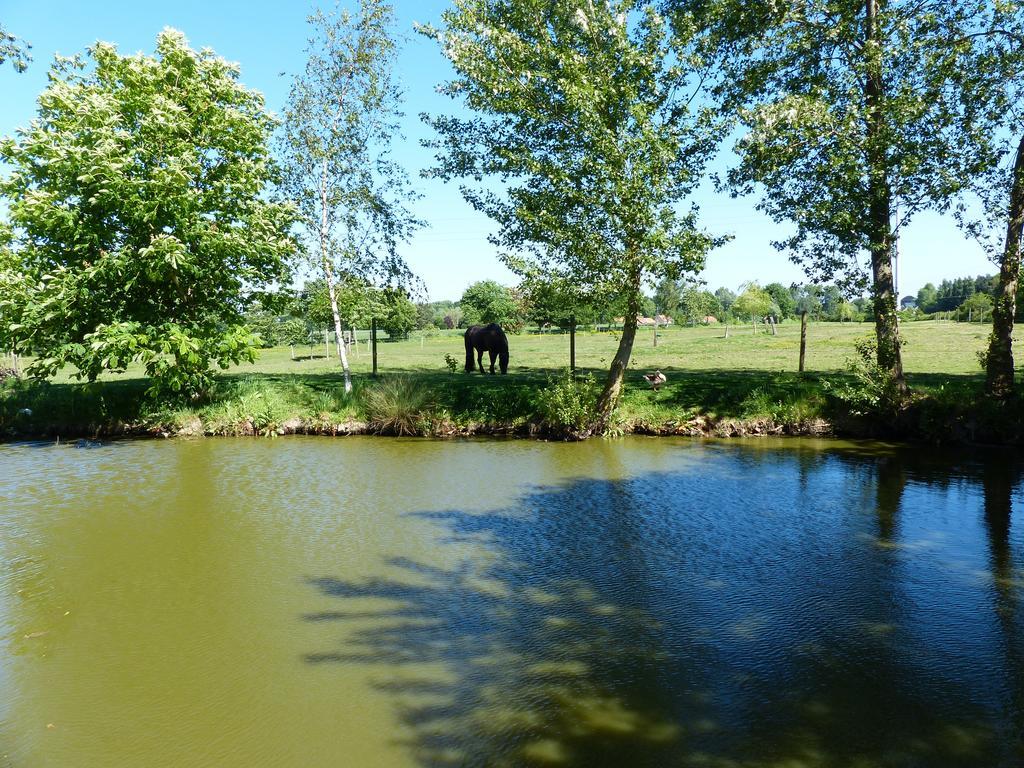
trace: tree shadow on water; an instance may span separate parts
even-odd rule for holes
[[[677,476],[649,474],[624,481],[579,480],[562,487],[537,489],[502,512],[479,514],[457,511],[415,513],[437,525],[446,545],[465,555],[455,566],[397,557],[389,561],[389,577],[365,580],[324,577],[311,582],[323,594],[341,600],[340,609],[304,615],[304,620],[344,625],[342,645],[309,653],[308,664],[355,664],[373,669],[377,688],[393,700],[407,747],[420,765],[435,768],[462,766],[705,766],[712,768],[787,766],[1010,766],[994,735],[1001,728],[968,677],[924,675],[890,640],[853,635],[841,621],[831,626],[816,614],[815,582],[827,599],[884,613],[891,600],[891,553],[872,544],[863,546],[859,562],[840,562],[826,580],[814,558],[752,562],[721,543],[715,508],[695,514]],[[768,597],[757,586],[772,582],[768,569],[786,567],[796,594],[770,634],[757,631]],[[714,573],[738,575],[729,599],[716,592]],[[898,504],[902,483],[886,489],[887,504]]]

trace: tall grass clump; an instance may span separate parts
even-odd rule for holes
[[[769,385],[755,388],[749,392],[739,405],[740,416],[747,419],[767,419],[779,424],[798,424],[822,417],[823,405],[822,398],[812,385],[796,384],[783,389]]]
[[[422,434],[429,431],[433,419],[436,402],[432,391],[423,383],[403,374],[386,378],[375,386],[366,387],[360,394],[363,410],[369,429],[382,434],[399,436]]]
[[[247,378],[233,385],[219,388],[216,401],[201,411],[201,416],[205,424],[206,431],[215,434],[237,435],[254,434],[272,436],[281,432],[282,424],[291,418],[299,418],[304,411],[303,394],[296,385],[283,385],[256,378]]]

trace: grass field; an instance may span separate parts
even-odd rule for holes
[[[724,338],[724,327],[674,327],[659,329],[656,347],[653,329],[640,329],[633,351],[633,368],[645,372],[655,369],[689,371],[796,371],[799,347],[799,322],[780,324],[777,337],[760,330],[755,336],[750,326],[730,326],[729,338]],[[981,374],[977,353],[985,347],[989,325],[943,322],[904,323],[904,364],[908,374],[948,374],[977,376]],[[464,350],[461,332],[455,331],[410,340],[378,343],[378,371],[445,372],[445,353],[463,361]],[[809,323],[806,370],[825,372],[844,370],[856,339],[874,334],[870,323]],[[510,374],[522,374],[559,369],[569,364],[569,338],[568,334],[510,334]],[[314,359],[308,359],[310,348],[297,348],[296,353],[305,359],[292,362],[288,348],[263,350],[256,364],[238,367],[235,372],[284,374],[331,373],[337,368],[337,360],[324,360],[324,345],[312,348]],[[576,341],[577,368],[605,371],[618,345],[617,332],[579,332]],[[361,373],[371,370],[371,357],[364,341],[350,359],[353,371]]]
[[[378,344],[378,379],[370,378],[371,356],[365,340],[349,356],[357,387],[356,397],[344,397],[337,359],[325,357],[325,346],[297,348],[294,361],[288,348],[262,350],[256,363],[225,371],[210,399],[183,407],[149,402],[142,396],[147,383],[138,369],[107,377],[92,385],[77,382],[66,372],[45,385],[26,383],[8,386],[0,396],[0,435],[111,432],[124,425],[162,430],[223,434],[274,431],[288,422],[323,426],[345,420],[369,418],[363,395],[398,376],[408,389],[391,394],[392,400],[411,399],[412,388],[422,390],[414,419],[431,414],[417,431],[437,431],[437,424],[460,426],[490,424],[513,430],[543,419],[545,397],[569,362],[569,336],[561,333],[510,335],[511,362],[508,376],[466,375],[461,369],[465,354],[461,333],[456,331]],[[854,354],[854,341],[873,334],[872,324],[810,323],[808,331],[807,376],[798,376],[799,323],[780,324],[777,337],[747,326],[732,326],[726,339],[723,326],[660,329],[655,346],[653,329],[640,329],[635,346],[619,417],[626,427],[680,422],[699,417],[711,419],[770,419],[780,423],[835,418],[835,406],[825,394],[821,382],[841,381]],[[989,326],[947,322],[904,323],[904,364],[911,386],[923,397],[943,402],[946,409],[961,409],[980,399],[982,374],[977,355],[985,346]],[[576,340],[577,370],[600,383],[618,344],[617,332],[580,332]],[[657,368],[666,373],[669,382],[658,392],[652,392],[640,376]],[[458,361],[459,371],[451,374],[445,362],[446,354]]]

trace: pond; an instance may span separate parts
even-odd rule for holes
[[[1024,530],[1019,521],[1023,463],[1007,451],[946,454],[926,448],[793,439],[720,442],[638,438],[570,443],[290,438],[0,446],[0,768],[172,767],[681,766],[724,768],[783,766],[1015,766],[1024,763]]]

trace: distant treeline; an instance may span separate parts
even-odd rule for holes
[[[497,322],[512,333],[528,328],[567,328],[574,322],[580,327],[614,324],[625,312],[621,298],[613,296],[595,300],[552,291],[550,285],[525,283],[511,288],[487,279],[470,285],[459,300],[416,301],[402,290],[378,290],[363,282],[348,280],[339,284],[338,301],[344,329],[368,329],[373,319],[381,333],[392,339],[405,338],[414,331],[460,330],[474,324]],[[872,303],[868,297],[849,298],[838,286],[797,283],[744,284],[738,292],[722,286],[713,291],[680,282],[662,281],[652,295],[644,296],[640,314],[647,317],[670,318],[674,324],[745,323],[754,318],[773,317],[777,322],[793,319],[806,312],[810,320],[841,322],[873,321]],[[322,343],[324,331],[333,327],[326,283],[315,279],[297,290],[284,290],[269,295],[247,313],[247,325],[259,334],[264,346]],[[984,275],[942,281],[937,287],[928,282],[915,296],[904,296],[901,303],[905,320],[926,319],[937,313],[948,313],[951,320],[979,320],[990,316],[998,276]]]
[[[916,307],[924,313],[947,312],[958,310],[966,304],[970,307],[973,303],[991,309],[991,301],[995,296],[995,292],[998,285],[998,275],[980,275],[975,277],[965,277],[942,281],[937,288],[933,283],[928,283],[919,290],[916,297]],[[973,299],[976,295],[987,297],[989,301]]]

